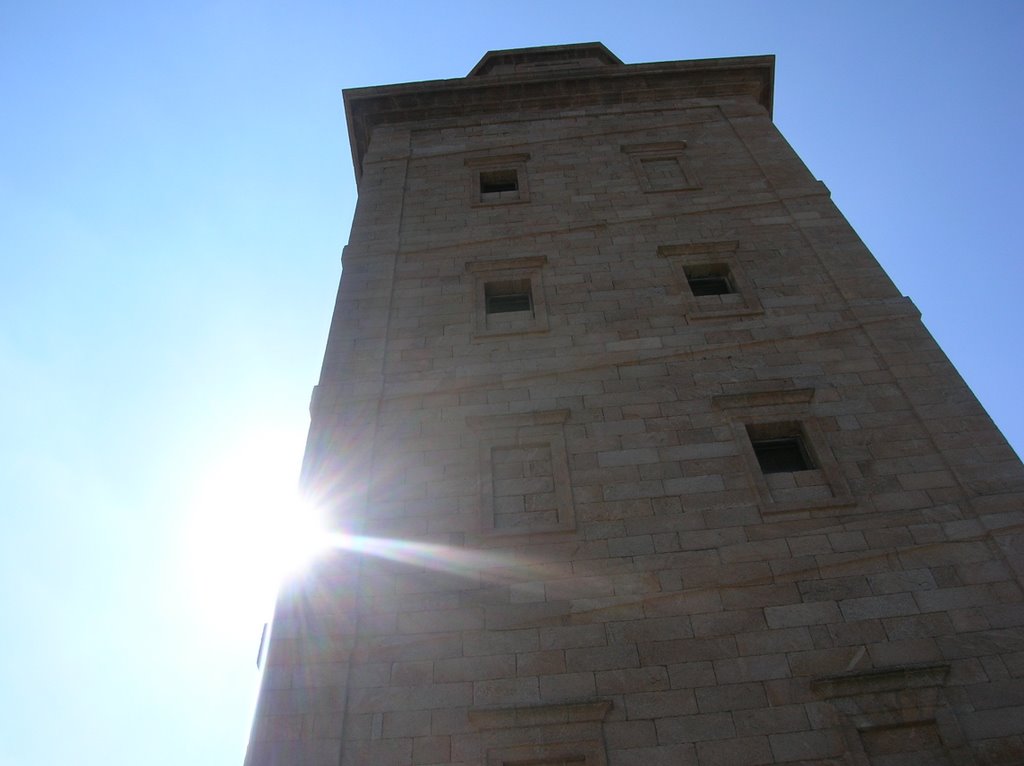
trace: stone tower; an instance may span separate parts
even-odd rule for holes
[[[348,90],[345,99],[359,198],[319,386],[315,389],[303,482],[343,531],[372,538],[334,552],[280,597],[247,759],[248,766],[510,766],[720,764],[1018,764],[1024,761],[1024,610],[1021,603],[1024,472],[1014,454],[899,292],[772,122],[772,56],[625,65],[601,44],[489,52],[463,79]]]

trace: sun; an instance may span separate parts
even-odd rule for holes
[[[286,578],[297,576],[329,544],[323,511],[304,499],[297,489],[300,449],[287,454],[296,441],[274,433],[249,434],[212,462],[198,483],[187,516],[185,564],[196,603],[208,623],[227,630],[246,629],[270,620],[277,592]]]
[[[245,435],[212,459],[197,482],[193,500],[188,508],[184,550],[191,605],[205,627],[236,637],[256,637],[265,623],[271,622],[277,594],[288,579],[301,577],[316,558],[330,550],[401,563],[411,567],[503,581],[527,574],[531,563],[523,557],[409,540],[369,537],[329,530],[325,510],[303,498],[297,488],[302,435],[262,431]]]

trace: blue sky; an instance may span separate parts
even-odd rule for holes
[[[928,326],[1018,451],[1024,447],[1024,412],[1019,404],[1022,259],[1019,234],[1024,9],[1021,3],[865,2],[401,3],[73,2],[0,3],[0,380],[4,391],[0,439],[0,577],[0,765],[241,763],[258,682],[254,659],[271,594],[259,563],[271,508],[287,506],[302,452],[310,390],[317,378],[355,195],[340,89],[465,75],[487,49],[601,40],[626,63],[776,53],[776,122],[902,290],[917,303]]]

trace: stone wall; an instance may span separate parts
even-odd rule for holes
[[[509,96],[505,111],[448,111],[376,125],[359,164],[360,196],[320,384],[314,396],[306,484],[334,507],[339,525],[364,535],[442,546],[409,563],[356,552],[339,552],[282,597],[247,763],[262,764],[609,764],[1016,764],[1024,760],[1024,613],[1021,593],[1024,475],[1020,463],[904,299],[772,123],[764,104],[750,95],[636,90],[622,96],[554,104]],[[587,91],[621,88],[610,74]],[[467,550],[486,554],[459,565]]]

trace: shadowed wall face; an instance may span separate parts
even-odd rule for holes
[[[1024,473],[1014,455],[902,297],[770,120],[774,61],[767,57],[625,65],[599,44],[488,53],[466,79],[347,91],[346,100],[360,195],[320,382],[314,393],[304,482],[354,538],[281,596],[247,761],[249,765],[558,764],[1017,763],[1024,755],[1020,521]]]

